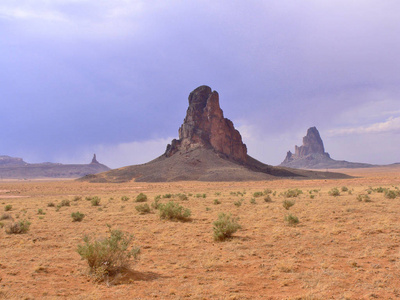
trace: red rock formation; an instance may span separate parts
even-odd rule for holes
[[[245,163],[247,158],[247,150],[246,146],[242,141],[240,133],[234,128],[233,124],[230,120],[225,118],[219,104],[219,96],[216,91],[212,91],[210,87],[206,86],[200,86],[190,93],[189,98],[189,105],[186,116],[182,125],[179,129],[179,140],[173,140],[170,146],[168,144],[165,154],[168,158],[179,151],[188,151],[200,147],[212,148],[216,151],[225,155],[234,160]]]

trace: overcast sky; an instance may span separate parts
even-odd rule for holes
[[[0,128],[0,154],[23,158],[28,162],[88,163],[96,152],[99,161],[113,168],[146,162],[162,154],[172,138],[176,138],[186,113],[188,94],[199,85],[208,85],[219,93],[224,116],[232,120],[247,145],[249,154],[265,163],[277,165],[285,158],[286,152],[301,144],[308,127],[317,126],[327,150],[334,159],[381,164],[400,162],[400,0],[339,0],[331,1],[309,0],[300,1],[270,0],[223,1],[213,0],[184,1],[172,0],[114,0],[106,1],[84,0],[0,0]]]

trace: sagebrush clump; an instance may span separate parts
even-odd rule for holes
[[[146,202],[147,200],[147,196],[145,194],[141,193],[136,197],[136,202]]]
[[[232,236],[233,232],[234,233],[242,227],[238,223],[239,218],[233,218],[230,214],[220,213],[217,220],[213,223],[213,234],[214,240],[218,241],[222,241]]]
[[[81,245],[78,245],[77,251],[81,258],[87,261],[89,266],[91,275],[98,281],[102,281],[118,274],[125,269],[129,269],[131,262],[131,258],[136,259],[140,252],[140,248],[131,246],[133,239],[133,235],[128,235],[119,230],[113,230],[109,227],[110,236],[107,238],[93,240],[86,235],[83,240],[85,244]]]
[[[150,213],[151,209],[150,211],[150,206],[146,203],[143,204],[135,206],[135,209],[141,214],[145,214]]]
[[[334,187],[336,188],[332,188],[328,193],[330,195],[335,197],[340,196],[340,192],[338,188]]]
[[[26,220],[22,220],[11,224],[6,229],[6,233],[9,234],[23,234],[28,232],[31,224],[30,222]]]
[[[285,220],[289,226],[294,226],[298,224],[299,222],[299,220],[297,216],[290,214],[286,216],[285,215]]]
[[[158,211],[159,209],[159,215],[161,219],[175,220],[180,221],[186,221],[190,220],[191,212],[189,209],[185,208],[177,203],[173,202],[174,201],[170,201],[165,204],[159,204]]]
[[[289,208],[292,207],[295,203],[295,201],[288,200],[284,200],[283,203],[283,207],[287,210],[291,209]]]
[[[73,220],[73,222],[81,222],[85,216],[82,212],[81,214],[78,210],[78,212],[75,212],[71,213],[71,216]]]

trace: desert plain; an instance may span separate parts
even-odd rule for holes
[[[400,165],[390,167],[335,170],[355,177],[350,179],[330,180],[282,180],[245,182],[91,183],[70,180],[0,181],[0,217],[7,215],[1,222],[0,229],[0,299],[395,299],[400,297],[400,195],[391,200],[379,191],[379,187],[396,191],[400,188]],[[130,270],[106,282],[96,282],[89,273],[88,265],[77,252],[77,245],[82,244],[84,235],[100,238],[108,235],[108,226],[134,235],[133,244],[141,249],[140,257],[131,263]],[[149,206],[159,194],[161,203],[173,201],[191,210],[191,221],[179,222],[160,219],[158,211],[153,209],[147,214],[140,214],[135,208],[139,203],[134,201],[139,193],[147,195]],[[238,218],[242,228],[226,241],[215,241],[213,237],[213,223],[222,211]],[[11,223],[19,220],[28,220],[31,224],[28,232],[23,234],[7,234],[6,230]],[[296,202],[288,211],[283,207],[284,193],[290,189],[300,189],[303,193],[288,200]],[[78,211],[86,215],[81,222],[72,222],[71,213]],[[292,226],[284,220],[288,214],[298,217],[299,224]],[[100,206],[93,206],[85,197],[100,197]],[[329,194],[335,187],[341,192],[338,197]],[[70,206],[56,207],[64,200],[70,200]],[[186,194],[187,200],[180,199],[177,194]],[[271,201],[264,201],[268,191]]]

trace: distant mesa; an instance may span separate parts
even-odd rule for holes
[[[79,178],[86,175],[99,173],[111,170],[106,166],[99,163],[95,154],[90,164],[71,164],[49,163],[50,162],[31,164],[27,163],[20,158],[16,158],[8,156],[0,156],[0,179],[24,179],[47,178]]]
[[[330,157],[329,153],[325,152],[323,142],[320,136],[319,132],[316,127],[312,127],[307,130],[307,133],[305,137],[303,137],[303,145],[299,147],[295,145],[295,151],[294,155],[291,151],[288,151],[285,160],[279,165],[285,167],[305,169],[324,169],[347,168],[360,168],[373,167],[374,165],[363,163],[357,163],[345,161],[341,161],[335,160]]]
[[[222,109],[220,107],[218,93],[207,86],[200,86],[191,92],[188,98],[189,105],[183,123],[179,129],[179,139],[175,139],[167,145],[165,153],[148,163],[120,168],[96,175],[90,175],[78,180],[93,182],[125,182],[133,180],[142,182],[195,181],[236,181],[267,180],[284,177],[289,178],[347,178],[347,175],[335,173],[298,170],[267,165],[258,161],[247,154],[247,147],[243,142],[240,134],[229,119],[224,118]]]

